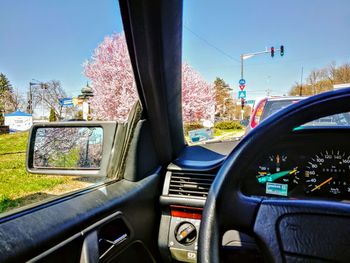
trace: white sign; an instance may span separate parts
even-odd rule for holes
[[[203,126],[206,128],[212,128],[214,125],[212,121],[210,120],[204,120],[203,122]]]

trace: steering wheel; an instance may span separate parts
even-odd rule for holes
[[[324,260],[333,261],[348,261],[350,257],[350,203],[330,201],[285,199],[244,196],[240,189],[240,185],[245,175],[246,169],[260,151],[275,144],[281,135],[285,135],[292,132],[294,128],[318,118],[344,112],[350,111],[350,88],[328,92],[303,100],[284,109],[269,118],[248,134],[235,148],[226,159],[218,173],[210,189],[204,209],[199,233],[198,260],[202,263],[206,262],[211,263],[220,262],[222,236],[228,230],[234,229],[252,235],[258,244],[266,261],[271,262],[308,262]]]

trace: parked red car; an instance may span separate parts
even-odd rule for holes
[[[252,113],[247,127],[246,132],[247,133],[251,130],[257,127],[262,121],[278,111],[290,105],[303,99],[308,98],[306,97],[264,97],[256,100],[254,104],[252,109]]]

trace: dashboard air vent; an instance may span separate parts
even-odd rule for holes
[[[215,178],[215,175],[209,174],[204,174],[182,173],[172,173],[170,179],[169,192],[169,196],[195,197],[202,198],[206,198],[208,194],[210,187],[212,183]]]

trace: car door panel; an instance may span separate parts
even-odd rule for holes
[[[129,236],[125,246],[129,246],[130,251],[139,250],[140,245],[131,245],[136,241],[145,246],[151,255],[157,255],[157,248],[156,239],[159,216],[159,210],[157,204],[159,193],[160,174],[158,170],[157,172],[138,182],[132,182],[125,180],[106,184],[74,195],[64,200],[56,200],[53,204],[36,207],[35,211],[29,212],[17,213],[15,218],[11,217],[3,218],[0,224],[0,262],[17,262],[30,260],[60,244],[61,253],[55,249],[48,253],[44,254],[41,260],[53,253],[60,259],[60,255],[65,255],[65,249],[72,247],[79,248],[79,253],[72,257],[72,262],[81,257],[84,242],[91,232],[97,231],[102,223],[95,224],[111,215],[117,213],[123,218],[129,232]]]

